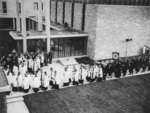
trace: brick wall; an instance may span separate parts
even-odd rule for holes
[[[95,59],[111,58],[112,55],[111,55],[113,51],[115,51],[119,52],[122,57],[125,56],[126,51],[125,53],[126,48],[125,39],[127,38],[131,38],[134,40],[130,42],[128,44],[128,54],[129,56],[136,55],[139,53],[139,49],[145,45],[149,45],[150,43],[150,38],[149,40],[150,34],[150,7],[146,6],[125,6],[121,5],[116,6],[104,5],[99,5],[97,15],[96,39],[95,52]]]

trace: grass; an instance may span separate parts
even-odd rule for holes
[[[127,78],[117,80],[107,81],[99,83],[92,83],[87,85],[81,86],[72,87],[58,90],[44,92],[32,94],[24,96],[24,99],[26,104],[29,109],[30,113],[150,113],[150,75],[140,75],[142,76],[138,76]]]

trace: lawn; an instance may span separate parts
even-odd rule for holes
[[[44,92],[32,94],[24,96],[24,99],[26,104],[29,109],[30,113],[150,113],[150,75],[140,75],[142,76],[138,76],[127,78],[117,80],[107,81],[99,83],[92,83],[87,85],[79,86],[72,87],[63,89]]]

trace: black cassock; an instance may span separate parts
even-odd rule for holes
[[[49,62],[51,65],[52,61],[52,52],[48,52],[50,53],[45,53],[44,56],[44,63],[47,65]]]

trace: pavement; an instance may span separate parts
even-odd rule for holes
[[[135,76],[129,76],[125,78],[119,79],[115,79],[102,82],[98,83],[92,83],[79,86],[65,88],[58,90],[48,91],[44,92],[34,93],[27,95],[23,96],[24,98],[25,103],[30,113],[149,113],[150,109],[149,104],[150,106],[150,74],[142,73],[144,74],[139,74]]]

